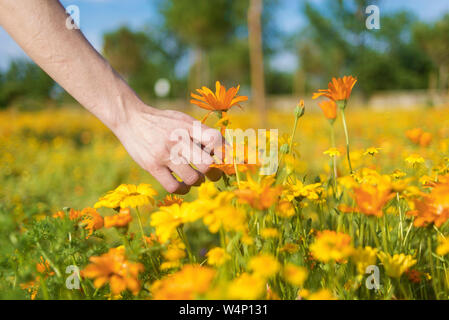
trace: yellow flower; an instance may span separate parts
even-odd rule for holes
[[[325,289],[322,289],[314,293],[308,295],[307,298],[309,300],[337,300],[337,299],[329,290]]]
[[[185,257],[185,252],[182,248],[176,247],[169,247],[166,251],[162,252],[164,253],[162,254],[165,259],[169,261],[177,261]]]
[[[363,154],[363,155],[367,155],[374,156],[374,155],[379,153],[380,148],[370,147],[371,148],[367,148]]]
[[[306,279],[307,279],[308,273],[307,269],[303,267],[300,267],[290,263],[289,263],[284,267],[283,274],[285,279],[292,284],[298,287],[302,287]]]
[[[261,254],[251,258],[248,265],[249,269],[253,271],[253,274],[259,277],[264,278],[269,278],[275,275],[280,269],[280,265],[276,258],[268,254]]]
[[[155,227],[156,231],[155,231],[161,242],[161,243],[165,243],[175,232],[177,227],[183,223],[183,215],[180,204],[176,203],[168,207],[160,207],[159,211],[152,214],[151,219],[151,226]]]
[[[410,164],[412,165],[421,164],[425,162],[425,159],[418,154],[412,154],[406,158],[405,161]]]
[[[288,201],[292,201],[295,198],[300,198],[298,199],[306,198],[310,200],[318,200],[324,191],[322,187],[321,183],[317,183],[308,185],[306,185],[301,181],[297,179],[293,179],[284,184],[284,188],[283,195]]]
[[[228,205],[216,208],[211,212],[203,217],[203,221],[208,227],[210,232],[215,233],[219,231],[222,226],[225,231],[238,231],[242,232],[246,231],[247,227],[246,212],[241,209],[228,204]]]
[[[154,282],[151,287],[151,291],[155,300],[191,300],[196,298],[200,295],[205,294],[209,289],[216,272],[210,268],[197,265],[185,265],[181,270]]]
[[[445,237],[440,237],[439,240],[439,244],[436,250],[436,253],[441,256],[447,255],[449,252],[449,239]]]
[[[388,253],[380,252],[378,256],[382,263],[385,269],[387,275],[393,278],[399,278],[406,271],[411,267],[416,264],[417,261],[410,255],[406,255],[402,253],[400,254],[396,254],[392,256]]]
[[[353,250],[351,243],[351,238],[349,235],[342,233],[328,230],[324,230],[326,231],[319,232],[315,241],[310,247],[310,251],[315,258],[320,261],[326,263],[330,261],[343,262],[352,254]]]
[[[264,293],[265,289],[265,281],[259,277],[247,273],[243,273],[237,278],[233,280],[230,284],[228,288],[228,294],[230,299],[247,300],[251,300],[260,299]]]
[[[262,238],[268,239],[269,238],[275,238],[279,237],[279,231],[277,229],[273,228],[265,228],[260,231],[260,236],[261,234]]]
[[[357,268],[358,273],[361,274],[365,274],[366,270],[367,267],[371,265],[376,265],[375,264],[377,260],[377,254],[378,250],[369,246],[365,247],[360,247],[355,249],[351,257]]]
[[[114,190],[108,192],[105,196],[100,198],[98,202],[93,206],[96,208],[104,207],[113,208],[133,208],[149,204],[154,204],[154,196],[158,193],[148,184],[141,184],[137,186],[128,184],[122,184]]]
[[[207,263],[210,265],[217,266],[217,267],[222,265],[231,258],[229,254],[222,248],[218,247],[217,247],[210,250],[209,251],[206,255],[208,259],[207,258]]]
[[[331,148],[323,152],[323,154],[328,155],[331,157],[339,157],[341,155],[340,151],[336,148]]]
[[[277,205],[275,214],[276,213],[279,216],[285,218],[289,218],[295,215],[295,208],[290,201],[282,200],[280,200]]]
[[[295,253],[299,251],[299,246],[297,244],[291,243],[286,243],[281,249],[280,247],[280,252],[286,252],[291,254]]]
[[[395,179],[399,179],[405,177],[407,174],[404,172],[398,169],[397,169],[390,175]]]

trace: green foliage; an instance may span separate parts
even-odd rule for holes
[[[0,78],[0,108],[8,106],[13,103],[25,105],[34,108],[37,104],[29,103],[35,100],[46,100],[50,98],[52,90],[54,86],[54,81],[43,71],[35,64],[26,60],[17,60],[12,61],[8,69]]]
[[[315,86],[323,86],[332,76],[337,75],[351,74],[358,77],[361,83],[359,88],[364,94],[369,95],[378,90],[395,89],[423,89],[428,87],[428,75],[431,69],[431,65],[429,59],[413,39],[411,32],[413,26],[417,24],[416,17],[406,11],[389,14],[382,13],[380,30],[366,30],[364,9],[370,2],[365,0],[354,0],[352,1],[328,1],[322,6],[330,9],[326,13],[310,2],[305,5],[304,10],[309,22],[304,34],[298,43],[298,49],[302,68],[306,75],[306,79],[310,77],[308,87]]]

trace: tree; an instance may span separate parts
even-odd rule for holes
[[[165,22],[165,27],[176,35],[179,40],[192,48],[195,62],[190,75],[190,84],[192,89],[210,82],[209,72],[210,70],[208,55],[213,48],[229,42],[242,20],[241,2],[229,0],[199,1],[193,0],[166,0],[160,2],[160,10]]]
[[[442,91],[448,88],[449,58],[449,13],[440,20],[432,24],[419,23],[414,29],[414,37],[416,41],[427,54],[438,69],[439,79],[439,87]]]
[[[127,79],[132,88],[138,92],[143,98],[148,97],[154,97],[153,90],[156,81],[161,78],[167,78],[171,82],[173,90],[171,91],[173,96],[178,94],[177,90],[179,81],[175,74],[175,67],[177,62],[186,50],[176,42],[171,35],[161,30],[155,30],[133,31],[126,27],[121,27],[115,31],[105,34],[104,39],[103,52],[105,56],[111,64],[121,75]]]
[[[381,30],[367,30],[365,22],[366,18],[365,9],[371,2],[366,0],[337,1],[333,0],[328,0],[319,5],[307,2],[304,8],[304,12],[309,22],[305,30],[302,30],[298,43],[298,50],[301,68],[298,72],[297,78],[306,79],[305,89],[320,87],[326,84],[331,77],[352,74],[360,80],[356,88],[367,96],[378,90],[405,89],[419,89],[426,88],[429,80],[422,74],[429,74],[430,67],[429,60],[413,40],[412,33],[413,26],[417,23],[416,17],[408,12],[383,13],[381,21]]]
[[[265,125],[267,120],[266,117],[265,84],[264,63],[262,37],[262,22],[263,0],[250,0],[248,12],[248,23],[249,43],[250,53],[251,75],[252,98],[257,108],[263,125]]]
[[[19,59],[11,62],[7,70],[2,77],[2,80],[0,84],[0,106],[6,107],[14,103],[18,102],[32,108],[36,107],[36,102],[48,99],[50,99],[52,90],[55,84],[53,80],[35,64],[23,59]]]

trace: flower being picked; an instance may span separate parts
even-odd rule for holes
[[[190,102],[202,108],[210,111],[214,111],[225,112],[235,105],[240,107],[239,103],[249,100],[247,96],[238,96],[240,85],[236,87],[233,87],[228,90],[218,81],[216,83],[216,88],[215,92],[204,86],[200,89],[196,89],[199,94],[191,93],[191,97],[193,98]]]

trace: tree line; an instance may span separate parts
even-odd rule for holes
[[[168,79],[172,86],[168,98],[186,97],[190,91],[202,85],[213,85],[215,79],[229,85],[241,84],[244,91],[250,95],[257,106],[263,110],[265,106],[265,95],[288,94],[305,94],[319,87],[323,87],[331,77],[349,74],[356,76],[360,81],[357,89],[365,96],[384,90],[407,90],[428,89],[448,92],[449,76],[449,13],[436,21],[422,22],[413,14],[405,10],[391,13],[381,12],[381,28],[377,30],[367,30],[365,23],[366,18],[365,9],[372,1],[364,0],[328,0],[319,5],[311,1],[303,1],[300,7],[305,27],[293,34],[283,34],[273,21],[278,0],[222,0],[206,1],[184,0],[156,0],[156,6],[161,23],[144,27],[140,30],[133,30],[124,26],[103,35],[102,53],[140,95],[147,99],[155,98],[154,84],[161,78]],[[5,71],[0,72],[0,108],[12,105],[31,106],[38,101],[54,101],[63,103],[70,99],[49,77],[34,64],[26,60],[13,60]],[[271,63],[273,56],[280,52],[292,52],[297,58],[297,66],[292,66],[291,70],[278,71]]]

